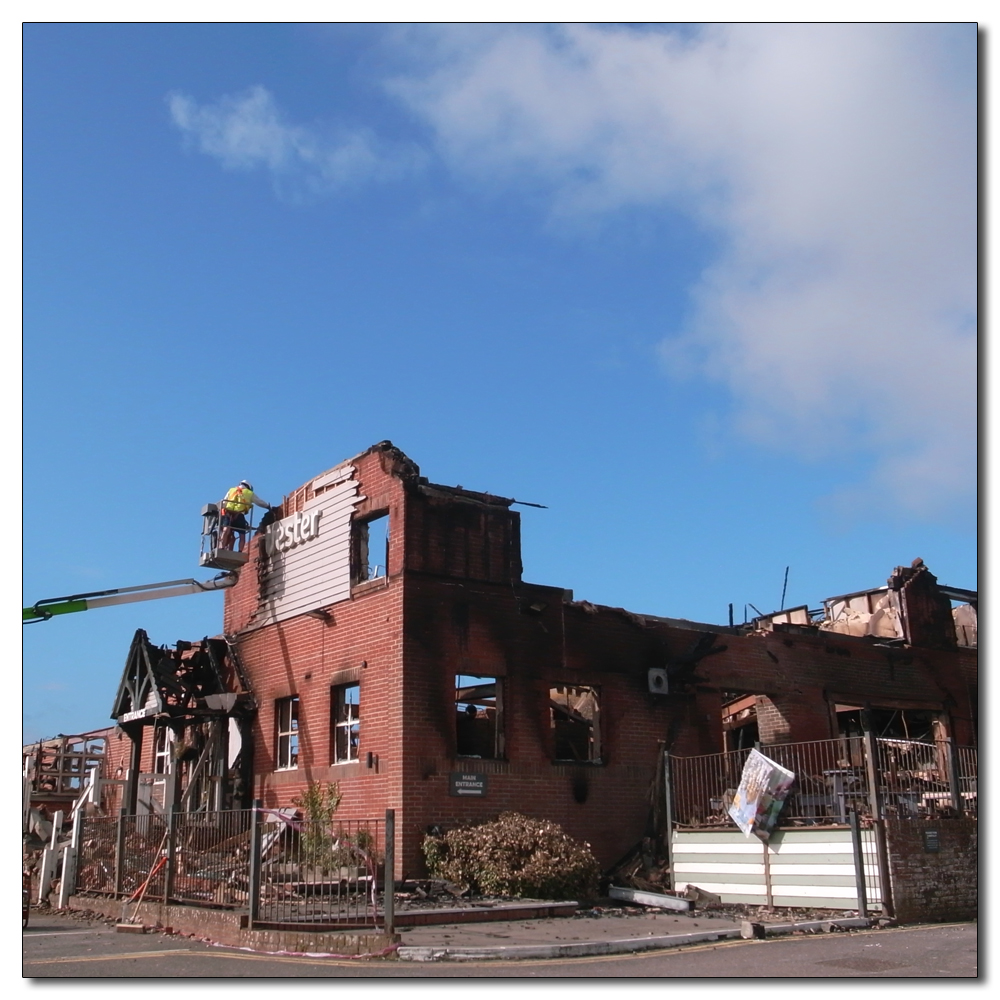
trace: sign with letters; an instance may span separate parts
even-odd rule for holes
[[[261,539],[262,559],[258,566],[260,589],[255,625],[268,625],[349,599],[351,594],[351,542],[352,520],[355,506],[365,498],[359,494],[353,466],[342,466],[315,479],[312,484],[313,495],[303,502],[300,494],[295,505],[300,508],[268,526]]]
[[[265,533],[264,540],[267,555],[271,556],[276,552],[286,552],[318,537],[320,520],[323,510],[312,510],[307,512],[297,512],[272,524]]]
[[[126,723],[146,718],[157,714],[158,710],[156,705],[151,705],[140,709],[128,712],[117,719],[121,723]]]
[[[485,796],[487,792],[487,776],[483,774],[456,772],[450,772],[449,794],[453,796]]]

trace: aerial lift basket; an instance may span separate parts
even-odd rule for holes
[[[221,548],[220,510],[217,504],[209,503],[204,506],[201,512],[203,519],[202,542],[199,565],[227,571],[239,570],[247,563],[249,556],[247,549],[248,538],[252,529],[252,507],[250,512],[251,518],[247,528],[233,528],[234,549]]]

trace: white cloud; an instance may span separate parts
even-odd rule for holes
[[[850,500],[933,516],[968,499],[974,491],[976,462],[976,178],[975,29],[971,24],[773,24],[673,28],[474,26],[388,28],[389,46],[409,67],[385,86],[428,129],[434,150],[456,175],[492,186],[543,186],[550,194],[555,219],[599,218],[623,208],[682,210],[711,232],[720,250],[691,291],[692,320],[662,343],[663,362],[677,375],[696,370],[730,388],[740,429],[755,440],[810,456],[847,458],[870,466],[869,481],[855,485]],[[282,191],[328,192],[362,180],[404,176],[424,161],[413,146],[389,146],[364,129],[333,133],[285,122],[267,90],[259,87],[205,106],[178,94],[169,99],[174,122],[202,151],[237,169],[266,168]]]
[[[817,455],[866,455],[875,465],[863,494],[925,516],[945,509],[974,488],[976,396],[976,206],[975,35],[971,26],[864,24],[745,24],[685,32],[598,27],[457,29],[404,38],[421,64],[389,87],[433,128],[440,152],[458,173],[494,184],[533,180],[550,186],[556,214],[605,213],[621,207],[668,205],[686,211],[721,237],[721,253],[692,291],[696,314],[683,334],[665,341],[663,355],[671,366],[694,363],[731,387],[744,431],[760,440]]]
[[[286,195],[321,194],[369,179],[385,180],[404,174],[419,166],[423,159],[421,152],[410,146],[392,146],[379,140],[367,129],[343,130],[327,133],[317,127],[306,127],[286,123],[270,92],[261,86],[254,86],[242,94],[224,97],[211,104],[200,105],[187,95],[173,94],[167,98],[172,121],[203,152],[218,159],[226,168],[248,170],[263,168],[270,172],[281,192]]]

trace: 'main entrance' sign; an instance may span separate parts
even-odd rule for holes
[[[487,776],[482,774],[450,772],[449,793],[453,796],[485,796],[487,791]]]

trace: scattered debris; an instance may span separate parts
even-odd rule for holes
[[[661,893],[653,893],[617,887],[610,887],[609,896],[614,899],[637,903],[644,906],[687,912],[691,909],[691,900],[673,895],[668,895]]]
[[[686,899],[691,900],[694,905],[706,907],[713,907],[722,905],[722,901],[720,896],[702,889],[689,883],[684,894]]]

